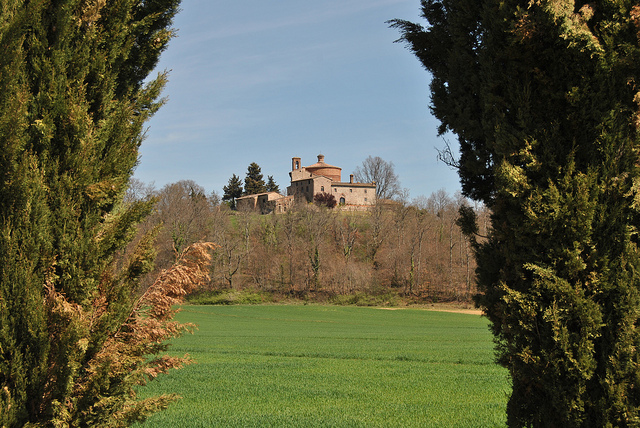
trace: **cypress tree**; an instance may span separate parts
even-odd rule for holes
[[[496,339],[498,361],[509,370],[512,386],[507,412],[509,426],[636,426],[640,418],[640,318],[638,235],[638,160],[640,112],[640,7],[636,1],[624,0],[598,1],[422,0],[422,13],[429,26],[399,20],[391,21],[401,32],[403,39],[433,77],[431,84],[432,111],[441,123],[439,131],[456,133],[461,149],[457,164],[464,195],[484,202],[492,211],[492,230],[487,241],[476,242],[478,301],[490,321]]]
[[[121,201],[136,163],[145,121],[162,105],[159,95],[166,79],[164,74],[144,83],[173,34],[170,24],[180,0],[78,0],[45,1],[3,0],[0,21],[0,139],[2,146],[0,153],[0,426],[79,426],[124,425],[168,404],[169,396],[138,403],[131,387],[179,363],[175,361],[147,360],[146,355],[165,349],[155,341],[167,336],[152,337],[140,327],[169,315],[145,314],[140,302],[152,303],[136,295],[140,277],[150,270],[153,253],[152,233],[142,238],[132,253],[125,257],[124,248],[132,239],[135,225],[150,211],[152,201],[125,205]]]

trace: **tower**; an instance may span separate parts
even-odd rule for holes
[[[297,157],[293,157],[292,160],[292,171],[295,171],[300,169],[301,167],[301,158]]]

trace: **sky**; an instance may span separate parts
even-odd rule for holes
[[[149,122],[134,177],[157,188],[181,180],[193,180],[210,193],[215,190],[220,196],[233,173],[244,179],[249,164],[256,161],[265,177],[272,175],[284,194],[288,185],[292,157],[301,157],[304,166],[316,163],[318,154],[325,154],[325,162],[342,168],[343,182],[369,156],[378,156],[393,165],[402,187],[408,190],[410,198],[426,196],[442,188],[452,195],[460,189],[456,172],[437,160],[437,149],[445,146],[445,140],[437,135],[438,122],[429,112],[429,75],[403,43],[394,43],[400,36],[386,21],[396,18],[420,23],[420,0],[184,0],[173,24],[178,33],[161,58],[157,71],[169,70],[169,81],[163,94],[168,102]],[[446,137],[453,145],[455,138]]]

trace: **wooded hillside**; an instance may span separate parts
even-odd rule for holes
[[[158,200],[154,214],[148,219],[145,228],[162,225],[158,240],[158,269],[169,265],[185,245],[202,240],[213,241],[219,246],[214,255],[214,264],[209,285],[210,290],[230,289],[272,292],[282,296],[323,300],[335,296],[361,293],[398,295],[411,301],[469,301],[475,292],[474,277],[475,264],[469,243],[456,223],[459,206],[469,203],[463,198],[450,196],[443,190],[410,202],[391,201],[379,204],[369,212],[350,212],[307,204],[299,204],[285,214],[260,215],[252,211],[232,211],[215,196],[207,197],[203,188],[191,181],[182,181],[165,186],[160,192],[149,189],[131,197],[143,198],[155,195]],[[488,216],[484,208],[475,208],[479,217],[480,235],[486,235]]]

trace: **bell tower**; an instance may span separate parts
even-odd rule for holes
[[[299,157],[293,157],[292,160],[292,171],[295,171],[300,169],[301,167],[301,158]]]

